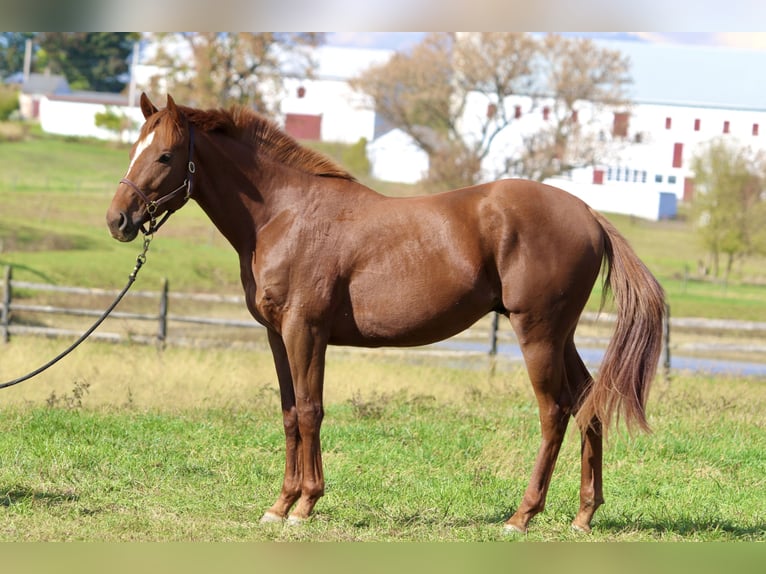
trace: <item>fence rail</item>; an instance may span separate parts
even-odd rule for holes
[[[240,295],[222,295],[207,293],[171,292],[166,279],[159,291],[137,290],[129,293],[123,302],[144,300],[143,306],[156,305],[153,311],[140,310],[114,311],[109,320],[122,320],[129,324],[127,329],[123,326],[122,332],[98,330],[91,337],[114,342],[129,341],[141,343],[210,345],[243,341],[237,337],[236,329],[245,329],[249,333],[263,332],[263,327],[247,315],[244,297]],[[60,325],[36,324],[28,318],[40,315],[54,315],[85,318],[101,316],[102,309],[85,308],[82,298],[86,298],[91,304],[96,298],[113,298],[118,294],[118,290],[53,285],[13,280],[11,267],[5,267],[0,314],[0,337],[7,343],[12,335],[27,334],[50,336],[78,336],[85,330],[79,325]],[[696,344],[697,349],[703,351],[716,348],[737,352],[766,354],[761,335],[766,334],[766,322],[718,320],[690,318],[670,318],[665,326],[662,364],[669,369],[671,332],[720,333],[725,331],[757,336],[755,341],[723,345],[719,343],[701,342]],[[478,352],[491,355],[496,353],[501,342],[515,342],[515,335],[509,327],[500,328],[497,313],[489,316],[455,338],[483,341]],[[582,314],[581,325],[600,325],[600,329],[610,329],[617,317],[607,313],[598,314],[586,312]],[[588,345],[604,347],[612,335],[609,331],[589,333],[584,338]],[[38,301],[45,294],[67,298],[61,305]],[[194,309],[190,314],[170,312],[174,305]],[[205,326],[213,328],[190,331],[188,326]],[[72,296],[80,296],[73,305]]]

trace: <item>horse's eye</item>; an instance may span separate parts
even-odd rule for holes
[[[161,154],[161,156],[157,160],[161,163],[166,164],[170,163],[171,157],[172,159],[172,154],[168,152]]]

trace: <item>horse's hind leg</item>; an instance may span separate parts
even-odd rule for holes
[[[542,439],[530,480],[518,509],[505,523],[505,529],[520,532],[526,532],[529,521],[537,514],[544,510],[546,496],[559,451],[565,434],[572,406],[572,398],[567,385],[564,358],[564,344],[544,334],[548,327],[518,316],[511,319],[519,339],[530,379],[538,402]],[[527,329],[527,325],[535,325],[533,330],[542,334],[530,333]]]
[[[585,532],[591,532],[590,524],[594,514],[600,505],[604,503],[602,485],[602,428],[599,419],[594,419],[587,429],[581,430],[581,472],[580,505],[579,511],[572,524],[573,528]],[[577,404],[581,401],[582,395],[587,389],[591,376],[584,364],[571,339],[567,345],[565,355],[567,374],[570,384],[574,390]]]

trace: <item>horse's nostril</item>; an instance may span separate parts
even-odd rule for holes
[[[121,231],[125,231],[128,225],[128,218],[124,211],[123,213],[122,210],[119,214],[119,216],[118,229]]]

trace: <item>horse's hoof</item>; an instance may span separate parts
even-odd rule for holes
[[[262,524],[270,524],[281,523],[285,520],[280,516],[272,512],[267,512],[261,517],[260,522]]]
[[[520,527],[513,524],[505,523],[503,527],[503,532],[506,534],[527,534],[527,528]]]
[[[300,526],[307,522],[308,518],[302,518],[295,515],[291,515],[287,518],[286,523],[290,526]]]
[[[578,524],[574,522],[571,525],[572,530],[579,533],[584,534],[590,534],[591,532],[591,527],[588,525]]]

